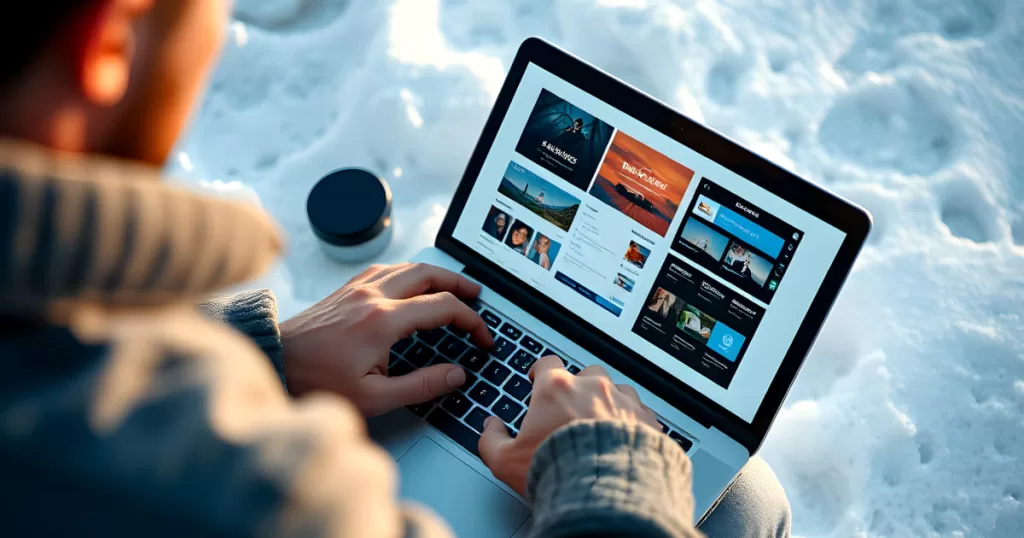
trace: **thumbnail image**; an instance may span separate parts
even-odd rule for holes
[[[701,217],[710,222],[715,222],[718,212],[720,208],[720,204],[711,200],[703,195],[699,195],[697,203],[694,207],[693,213]]]
[[[763,287],[773,267],[772,263],[749,249],[733,241],[729,248],[723,263],[726,268],[742,277],[749,278],[759,287]]]
[[[507,213],[498,207],[492,206],[488,213],[482,228],[484,232],[499,241],[503,240],[511,219]]]
[[[661,323],[670,320],[675,320],[680,313],[684,305],[683,301],[671,293],[664,289],[659,287],[654,290],[645,307],[645,313],[647,317]]]
[[[650,254],[650,249],[644,247],[633,241],[630,241],[630,244],[623,258],[628,262],[642,269],[644,266]]]
[[[620,131],[615,136],[590,191],[594,197],[615,208],[635,221],[664,237],[694,175],[693,171]]]
[[[565,231],[568,231],[575,217],[580,205],[580,200],[514,162],[510,162],[499,186],[498,192],[502,194],[551,223]]]
[[[725,236],[713,230],[696,219],[689,218],[686,223],[681,234],[682,239],[700,251],[705,253],[716,261],[721,260],[729,243],[729,239]]]
[[[529,118],[516,148],[517,152],[527,157],[582,190],[587,189],[614,130],[611,126],[545,89],[541,93]]]
[[[531,238],[533,234],[533,229],[521,221],[517,221],[512,224],[507,238],[505,244],[517,252],[521,254],[525,255]]]
[[[707,342],[716,323],[715,319],[705,314],[691,304],[687,304],[680,315],[678,319],[677,327],[683,330],[683,332],[701,340]]]
[[[616,285],[628,292],[632,292],[634,288],[635,284],[635,280],[625,275],[618,273],[614,281],[615,285]]]
[[[550,270],[560,250],[560,243],[554,241],[544,234],[538,233],[527,255],[529,259],[546,270]]]

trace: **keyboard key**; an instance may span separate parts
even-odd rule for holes
[[[523,334],[522,330],[506,322],[501,328],[500,331],[503,335],[509,338],[513,341],[517,341]]]
[[[418,416],[423,417],[426,415],[433,405],[435,401],[433,401],[423,403],[409,406],[407,406],[407,410],[408,409]]]
[[[439,407],[429,414],[427,418],[427,422],[452,439],[464,448],[479,458],[478,447],[480,434],[460,422],[454,417]]]
[[[437,348],[438,351],[453,361],[458,359],[469,347],[467,343],[453,335],[447,335]]]
[[[506,423],[510,424],[514,422],[523,409],[523,406],[507,396],[503,396],[492,408],[493,412]]]
[[[450,364],[454,361],[443,355],[439,354],[435,354],[434,358],[432,360],[427,366],[431,366],[437,364]]]
[[[492,340],[496,338],[497,336],[497,334],[495,330],[489,327],[488,328],[488,333],[489,331],[491,338],[492,336]]]
[[[406,361],[400,361],[389,367],[388,374],[391,377],[397,377],[409,374],[416,369]]]
[[[483,306],[478,300],[474,299],[470,299],[463,302],[475,312],[479,312],[483,307]]]
[[[491,414],[479,407],[474,407],[466,417],[465,420],[472,428],[482,433],[484,428],[484,422]]]
[[[693,444],[691,440],[672,430],[668,435],[674,440],[682,447],[685,452],[689,451]]]
[[[460,388],[465,391],[467,391],[476,383],[478,379],[476,375],[470,372],[465,371],[466,375],[466,380]]]
[[[414,341],[411,337],[407,337],[397,342],[391,349],[395,352],[400,354],[407,350],[412,345]]]
[[[477,403],[485,407],[489,407],[497,398],[499,393],[498,390],[484,382],[480,381],[468,392],[468,396]]]
[[[520,341],[520,345],[528,350],[535,355],[539,354],[543,348],[542,344],[541,344],[528,335],[527,335]]]
[[[662,429],[662,433],[668,434],[670,430],[668,426],[660,420],[658,420],[659,423]]]
[[[517,430],[521,430],[525,417],[526,413],[523,413],[516,421],[513,425],[513,427]]]
[[[456,417],[461,419],[473,405],[465,394],[460,392],[456,392],[449,395],[442,403],[442,407]]]
[[[520,373],[527,375],[534,364],[537,360],[534,356],[524,350],[521,349],[516,352],[508,362],[509,366]]]
[[[417,333],[417,337],[424,342],[432,346],[436,346],[448,333],[442,328],[438,328],[425,331],[420,331]]]
[[[486,309],[479,313],[482,318],[488,326],[495,328],[499,327],[502,322],[501,318],[492,312]]]
[[[465,352],[458,363],[468,370],[474,372],[479,372],[488,361],[489,359],[488,354],[476,348],[471,348],[466,352]]]
[[[422,342],[416,342],[414,346],[405,354],[405,358],[414,365],[418,367],[426,366],[436,355],[432,349]]]
[[[579,367],[573,364],[574,365],[569,365],[567,369],[572,374],[578,374],[581,370]]]
[[[482,377],[494,384],[500,386],[508,377],[511,373],[511,370],[497,361],[493,361],[484,368],[481,374]]]
[[[503,389],[512,397],[521,402],[529,395],[532,389],[532,386],[526,378],[518,375],[513,375],[504,386]]]
[[[400,359],[399,355],[394,352],[390,352],[389,359],[389,368],[397,363]]]
[[[504,338],[498,337],[495,341],[495,345],[490,353],[503,361],[507,360],[511,354],[515,351],[516,347],[512,342]]]

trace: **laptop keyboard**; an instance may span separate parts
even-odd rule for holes
[[[420,368],[443,362],[457,363],[467,372],[467,381],[459,390],[435,400],[407,408],[478,457],[478,444],[485,420],[492,415],[503,421],[512,436],[517,435],[526,413],[532,388],[527,374],[539,357],[554,355],[559,357],[572,374],[582,371],[580,366],[566,359],[564,354],[543,344],[541,340],[489,306],[477,303],[469,305],[477,310],[487,325],[496,343],[491,350],[481,350],[469,341],[465,331],[452,327],[421,331],[395,344],[390,351],[389,376],[401,376]],[[660,421],[663,430],[687,452],[694,446],[690,439]]]

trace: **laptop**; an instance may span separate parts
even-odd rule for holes
[[[395,412],[371,421],[370,432],[399,462],[401,498],[425,504],[445,518],[459,536],[505,538],[529,533],[530,510],[523,500],[494,477],[478,457],[477,446],[485,417],[499,416],[513,434],[518,431],[530,401],[529,369],[542,356],[554,354],[574,373],[592,364],[604,367],[616,383],[629,383],[658,415],[664,432],[689,453],[692,463],[697,524],[762,443],[869,232],[872,220],[866,211],[778,167],[633,88],[540,39],[529,39],[520,47],[434,243],[414,259],[465,274],[484,288],[474,306],[496,336],[493,350],[476,349],[461,330],[449,328],[420,332],[391,349],[390,373],[396,376],[441,360],[461,364],[470,378],[462,389],[442,399]]]

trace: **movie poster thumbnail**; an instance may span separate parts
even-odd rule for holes
[[[580,200],[528,170],[517,163],[510,162],[499,185],[498,192],[556,226],[565,231],[569,230],[580,206]]]

